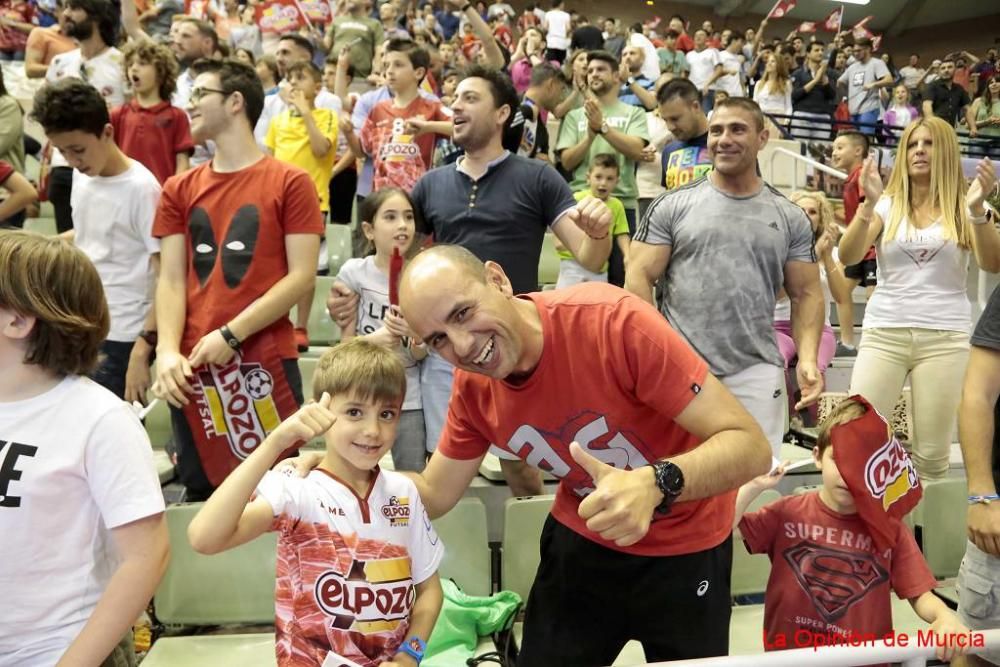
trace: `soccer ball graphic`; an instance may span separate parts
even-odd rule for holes
[[[273,387],[273,380],[271,374],[263,369],[258,368],[250,371],[245,377],[245,388],[249,395],[255,400],[259,400],[267,397],[271,394]]]

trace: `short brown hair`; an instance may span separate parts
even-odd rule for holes
[[[619,172],[619,165],[616,157],[614,154],[606,153],[601,153],[594,156],[591,160],[588,170],[589,171],[595,168],[609,168]]]
[[[835,406],[819,426],[816,446],[820,459],[831,444],[831,432],[834,427],[854,420],[862,416],[867,412],[867,408],[862,403],[848,397]]]
[[[319,400],[324,392],[333,396],[346,394],[363,401],[402,403],[406,392],[406,379],[405,370],[399,356],[391,350],[363,338],[354,338],[334,346],[320,357],[313,378],[312,394],[315,400]]]
[[[179,67],[176,59],[170,49],[164,45],[144,40],[129,42],[123,50],[125,76],[132,62],[136,60],[145,63],[151,64],[155,67],[159,84],[159,93],[161,100],[169,102],[176,89],[176,83],[179,72]]]
[[[34,317],[36,321],[29,338],[24,363],[37,365],[59,375],[76,375],[89,373],[97,365],[99,348],[109,332],[110,318],[100,277],[88,257],[73,245],[60,239],[17,230],[0,230],[0,305],[21,315]]]
[[[313,80],[313,82],[318,84],[322,83],[322,72],[312,62],[305,61],[301,62],[297,62],[289,66],[286,71],[286,76],[290,79],[293,74],[303,74]]]
[[[758,133],[765,128],[764,115],[758,103],[746,97],[738,96],[740,97],[729,97],[719,101],[715,106],[716,111],[726,108],[735,108],[749,113],[753,117]]]

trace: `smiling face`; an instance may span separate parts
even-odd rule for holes
[[[593,59],[588,61],[587,72],[587,80],[590,91],[599,97],[603,96],[612,90],[617,90],[619,84],[618,71],[611,66],[607,61],[600,59]]]
[[[343,394],[332,397],[330,411],[337,417],[337,421],[324,435],[327,451],[327,458],[332,460],[334,467],[346,471],[349,477],[359,476],[375,467],[383,456],[391,449],[396,437],[402,401],[393,402],[369,400],[363,400],[356,396]]]
[[[467,77],[460,82],[455,93],[456,97],[452,105],[453,117],[453,140],[455,144],[469,151],[481,148],[489,144],[495,136],[499,136],[510,112],[509,108],[506,104],[497,109],[491,89],[486,80],[476,77]]]
[[[228,102],[228,96],[214,91],[221,90],[221,83],[217,73],[203,73],[196,77],[189,100],[187,109],[190,120],[190,126],[192,137],[196,142],[213,139],[225,129],[230,121],[226,106]]]
[[[361,226],[365,236],[373,245],[378,256],[387,257],[391,256],[394,248],[398,248],[401,255],[406,255],[412,244],[415,233],[415,222],[413,208],[407,198],[400,194],[394,194],[386,199],[376,213],[373,221],[364,221]]]
[[[909,103],[910,97],[909,91],[904,84],[900,84],[893,90],[893,101],[899,106],[905,106]]]
[[[406,273],[400,287],[400,307],[412,330],[438,354],[457,368],[497,379],[503,379],[517,372],[525,372],[525,340],[519,329],[520,315],[512,302],[513,294],[510,282],[497,264],[487,262],[486,279],[470,275],[452,261],[435,258],[423,262]]]
[[[709,123],[708,144],[708,151],[713,160],[715,170],[726,176],[737,176],[756,171],[758,153],[766,144],[768,137],[767,129],[758,128],[752,114],[748,111],[734,107],[722,107],[715,110]]]

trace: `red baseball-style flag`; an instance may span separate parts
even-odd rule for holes
[[[393,252],[390,258],[389,269],[389,295],[390,305],[394,306],[398,306],[399,302],[399,281],[403,266],[403,258],[400,253],[398,247],[394,247]]]
[[[894,434],[890,425],[863,397],[856,395],[849,397],[866,408],[865,415],[832,427],[831,434],[834,461],[855,503],[857,513],[870,531],[877,547],[882,550],[892,547],[895,534],[893,519],[900,519],[917,505],[923,493],[913,462]]]
[[[835,33],[839,33],[842,26],[844,11],[844,6],[842,5],[836,9],[824,20],[822,25],[824,30]]]
[[[879,34],[872,37],[872,41],[873,51],[878,51],[880,47],[883,35]]]
[[[796,32],[804,34],[808,33],[815,33],[817,30],[817,24],[814,22],[802,22]]]
[[[797,0],[778,0],[774,6],[770,11],[767,16],[768,19],[773,18],[781,18],[787,15],[797,4]]]

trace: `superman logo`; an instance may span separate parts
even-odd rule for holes
[[[871,554],[844,551],[819,546],[810,542],[802,542],[784,551],[783,556],[790,566],[798,582],[827,622],[832,622],[838,619],[855,603],[860,600],[872,589],[888,580],[888,573]]]

